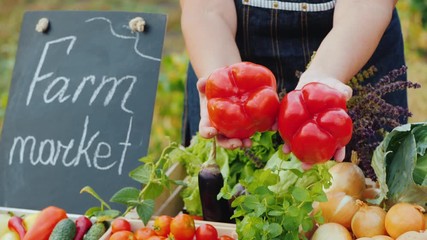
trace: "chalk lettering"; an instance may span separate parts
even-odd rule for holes
[[[69,152],[73,147],[74,145],[74,139],[71,139],[68,145],[63,145],[59,140],[57,144],[57,151],[55,155],[55,161],[56,163],[58,159],[60,154],[61,154],[61,148],[64,148],[65,152],[64,150],[63,156],[61,161],[64,165],[64,166],[68,167],[73,165],[74,164],[73,161],[68,162],[68,164],[66,160]]]
[[[125,142],[120,142],[119,145],[123,145],[124,147],[122,153],[118,170],[118,174],[121,175],[122,173],[122,168],[125,158],[127,150],[128,147],[131,146],[131,143],[129,142],[131,130],[132,130],[132,125],[133,117],[130,117],[130,119],[127,133],[126,137]]]
[[[50,45],[52,44],[61,43],[65,41],[70,41],[70,43],[66,51],[67,55],[69,55],[72,49],[77,38],[74,36],[69,36],[61,38],[52,41],[48,41],[45,45],[35,73],[31,83],[27,97],[26,105],[28,106],[31,100],[32,96],[36,83],[44,80],[52,76],[54,72],[50,72],[41,76],[40,75],[41,70],[45,61],[46,56]]]
[[[50,165],[55,166],[56,162],[54,160],[55,150],[54,141],[50,139],[46,139],[46,140],[41,141],[39,148],[38,155],[34,164],[34,165],[38,163],[39,162],[43,165],[47,165],[52,164]],[[43,162],[43,158],[45,151],[45,146],[48,146],[48,156],[46,160],[44,161]]]
[[[82,81],[81,81],[74,94],[72,100],[73,103],[75,103],[83,89],[86,84],[86,82],[90,81],[90,83],[94,86],[96,77],[94,75],[91,75],[84,77]]]
[[[69,86],[71,79],[65,76],[60,76],[54,77],[55,72],[49,72],[42,75],[41,71],[45,68],[44,64],[46,59],[47,54],[51,45],[61,43],[65,41],[71,41],[66,52],[69,55],[77,38],[73,36],[67,36],[69,37],[60,38],[46,43],[39,61],[37,67],[36,71],[30,85],[27,97],[26,105],[28,106],[31,102],[33,95],[38,83],[45,81],[51,81],[43,93],[43,99],[45,103],[51,103],[55,101],[63,103],[70,99],[71,95],[67,94],[67,91],[72,91]],[[126,103],[130,95],[137,80],[137,77],[132,75],[127,75],[122,77],[110,76],[103,76],[96,87],[92,94],[88,104],[91,106],[97,99],[99,94],[103,91],[108,91],[103,102],[103,106],[108,106],[116,93],[117,88],[127,82],[126,90],[124,94],[121,98],[121,104],[120,106],[122,110],[133,115],[133,111],[127,108]],[[88,86],[95,86],[97,77],[93,75],[88,76],[84,76],[72,95],[71,102],[75,104],[87,85],[88,82],[92,84]],[[110,88],[105,87],[110,84],[112,84]]]
[[[90,139],[85,148],[85,142],[87,131],[88,126],[89,122],[89,116],[86,116],[85,118],[84,129],[83,131],[81,140],[79,145],[78,148],[77,156],[73,159],[74,163],[74,165],[78,165],[80,161],[81,156],[84,155],[85,158],[87,163],[88,167],[91,167],[91,163],[89,157],[88,152],[87,152],[89,148],[95,139],[99,134],[99,131],[94,134]]]
[[[34,150],[36,142],[36,141],[35,137],[31,136],[27,136],[25,139],[21,137],[15,137],[9,154],[9,165],[11,165],[12,164],[15,151],[15,147],[16,148],[18,144],[20,144],[19,159],[19,163],[22,164],[24,160],[24,156],[26,147],[28,142],[31,141],[32,143],[30,147],[30,154],[29,159],[33,159]]]
[[[106,84],[113,81],[113,85],[109,91],[104,101],[104,106],[107,106],[113,97],[117,87],[119,85],[124,81],[129,79],[131,82],[128,89],[122,99],[121,103],[121,107],[123,111],[133,114],[133,111],[131,111],[125,107],[126,102],[132,91],[134,85],[137,79],[135,76],[125,76],[117,80],[117,78],[113,77],[106,77],[104,76],[101,83],[94,92],[90,100],[89,106],[90,105],[91,105],[105,85]]]
[[[65,167],[75,167],[83,164],[90,168],[94,168],[103,171],[111,169],[116,166],[118,175],[122,175],[122,169],[125,160],[127,149],[132,145],[129,141],[132,128],[132,117],[130,118],[127,133],[124,141],[117,143],[123,147],[120,159],[112,160],[112,149],[111,144],[103,141],[96,142],[101,133],[99,130],[90,135],[88,134],[89,130],[90,120],[89,116],[87,115],[84,122],[82,134],[78,145],[75,145],[75,139],[71,139],[65,144],[59,140],[45,139],[38,142],[34,136],[21,137],[21,136],[15,137],[11,148],[9,152],[9,165],[13,164],[16,157],[18,164],[25,164],[24,160],[28,159],[30,164],[34,166],[39,165],[47,166],[48,165],[54,166],[61,164]],[[76,148],[74,157],[69,157],[71,149]]]
[[[110,157],[111,155],[111,149],[110,145],[104,142],[102,142],[98,144],[96,150],[94,154],[94,158],[93,163],[94,161],[94,166],[98,169],[105,170],[109,169],[115,165],[117,163],[115,162],[114,162],[111,164],[104,167],[101,167],[98,163],[98,159],[106,159]],[[101,147],[103,147],[103,145],[106,150],[106,153],[103,155],[100,154],[101,150]],[[120,176],[120,173],[119,174]]]
[[[55,78],[48,86],[43,94],[44,100],[46,103],[50,103],[54,101],[56,98],[61,103],[66,101],[70,96],[71,95],[64,96],[65,93],[68,87],[70,79],[65,77],[57,77],[59,78]],[[59,91],[52,95],[54,96],[50,97],[49,98],[49,94],[52,89],[56,84],[60,82],[60,80],[63,84]]]

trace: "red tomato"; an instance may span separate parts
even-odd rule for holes
[[[196,228],[196,240],[217,240],[218,236],[218,234],[217,230],[213,225],[209,224],[203,224]]]
[[[123,231],[118,231],[114,233],[110,236],[109,240],[135,240],[133,232],[125,230],[121,230]]]
[[[190,216],[192,216],[194,220],[203,220],[203,217],[202,216],[192,215]]]
[[[153,228],[157,235],[167,237],[170,232],[170,225],[173,218],[169,216],[165,215],[161,215],[161,216],[156,217],[153,224]]]
[[[161,236],[153,236],[151,237],[150,237],[146,240],[164,240],[168,239],[168,238]]]
[[[278,129],[280,134],[283,139],[291,148],[291,150],[298,159],[307,164],[314,164],[324,162],[331,159],[338,148],[345,146],[351,140],[353,126],[352,121],[347,112],[345,96],[340,92],[322,83],[314,82],[305,85],[301,90],[294,90],[285,95],[280,104],[278,120]]]
[[[196,230],[194,220],[190,215],[186,214],[179,214],[171,221],[170,228],[170,232],[173,236],[175,240],[191,240],[194,238]]]
[[[146,240],[150,238],[152,236],[157,236],[156,232],[151,228],[149,227],[142,227],[134,231],[135,239],[138,240]]]
[[[211,124],[221,133],[229,138],[236,138],[243,139],[251,137],[256,132],[261,132],[270,130],[273,124],[275,123],[279,108],[279,98],[277,92],[276,80],[274,74],[267,68],[261,65],[249,62],[242,62],[218,69],[211,74],[206,82],[205,92],[207,101],[207,108]]]
[[[222,236],[217,239],[220,240],[233,240],[235,239],[227,235],[222,235]]]
[[[117,218],[113,220],[111,224],[111,232],[113,233],[121,231],[131,231],[131,226],[129,222],[125,219],[121,218]]]

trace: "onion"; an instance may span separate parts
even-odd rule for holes
[[[357,238],[357,240],[392,240],[394,239],[390,237],[385,235],[376,235],[378,236],[368,237]]]
[[[350,162],[341,162],[343,163],[338,163],[329,169],[329,171],[332,176],[332,181],[331,179],[332,185],[327,189],[325,189],[325,192],[344,192],[348,195],[352,196],[357,199],[361,199],[363,192],[365,188],[365,177],[362,170],[355,164]]]
[[[311,239],[312,240],[341,240],[352,240],[352,237],[350,233],[346,228],[339,224],[335,223],[326,223],[324,224],[319,226],[319,227],[314,233]]]
[[[388,233],[392,238],[396,238],[405,233],[411,231],[421,231],[425,229],[425,221],[423,213],[424,209],[420,206],[408,203],[397,203],[390,208],[387,213],[385,219],[385,227]]]
[[[413,231],[409,231],[399,236],[396,240],[426,240],[427,238],[427,232],[421,232]]]
[[[369,187],[371,188],[366,188],[362,193],[362,198],[363,200],[376,199],[379,197],[380,193],[381,190],[378,188],[373,188]]]
[[[361,201],[357,201],[361,206],[359,210],[355,214],[352,219],[351,224],[351,228],[353,233],[357,238],[364,237],[372,237],[378,235],[386,235],[387,233],[385,227],[385,221],[386,211],[378,206],[369,206],[365,203]]]
[[[351,225],[351,221],[355,213],[359,210],[360,206],[356,201],[354,197],[347,195],[343,192],[329,192],[327,194],[328,202],[320,202],[318,206],[320,210],[321,208],[323,219],[324,217],[325,222],[332,222],[340,224],[346,228],[350,229]]]

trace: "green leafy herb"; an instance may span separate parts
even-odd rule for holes
[[[330,163],[316,165],[308,171],[302,171],[301,164],[293,155],[284,155],[280,149],[270,158],[264,169],[257,169],[250,175],[240,181],[245,189],[247,194],[237,197],[233,202],[232,206],[236,208],[233,216],[236,220],[239,239],[307,239],[304,234],[312,229],[316,222],[323,222],[320,214],[311,215],[313,210],[313,202],[326,201],[326,196],[322,188],[330,186],[330,175],[328,170],[331,165]]]

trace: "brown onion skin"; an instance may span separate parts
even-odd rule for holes
[[[351,240],[353,239],[350,233],[346,228],[341,225],[337,223],[326,223],[319,226],[319,227],[314,233],[311,239],[312,240],[330,240],[334,239],[339,240]]]
[[[322,209],[322,215],[327,223],[331,222],[340,224],[348,229],[352,228],[351,227],[351,221],[355,213],[359,210],[360,206],[357,203],[356,199],[351,196],[347,195],[343,192],[329,192],[327,194],[328,202],[319,202],[318,209]],[[342,205],[342,201],[346,201],[345,208],[338,209],[338,207]]]
[[[393,238],[397,238],[401,235],[407,232],[412,231],[420,231],[425,230],[425,221],[423,213],[424,209],[420,206],[409,203],[400,202],[402,203],[397,203],[390,208],[387,212],[385,220],[385,227],[389,236]]]
[[[342,162],[336,164],[328,170],[332,176],[332,181],[331,179],[332,185],[327,189],[325,189],[325,192],[344,192],[348,195],[352,196],[357,199],[362,199],[362,195],[366,187],[365,177],[363,172],[356,164],[349,162]]]
[[[364,237],[371,237],[379,235],[387,235],[387,232],[385,228],[385,221],[386,211],[382,208],[378,206],[369,206],[365,203],[358,201],[361,205],[360,209],[356,212],[352,219],[351,224],[351,228],[354,235],[359,238]]]
[[[426,240],[427,238],[427,233],[426,231],[422,232],[413,231],[409,231],[399,236],[396,240]]]
[[[386,235],[377,235],[379,236],[367,237],[358,238],[355,240],[394,240],[394,239]]]

